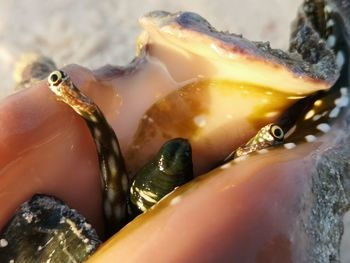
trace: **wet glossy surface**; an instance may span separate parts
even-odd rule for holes
[[[122,259],[127,256],[132,260],[161,257],[161,253],[150,255],[151,246],[177,244],[169,249],[160,249],[175,261],[191,258],[227,260],[233,256],[243,261],[256,259],[263,262],[274,257],[299,260],[307,246],[293,247],[306,244],[304,233],[298,232],[298,212],[301,206],[299,197],[308,193],[309,173],[316,161],[311,151],[322,152],[317,142],[295,148],[288,146],[281,150],[254,157],[235,166],[212,172],[217,174],[198,179],[187,188],[177,191],[178,196],[164,201],[152,211],[137,219],[123,230],[101,251],[100,258],[118,255]],[[0,203],[7,203],[0,218],[6,220],[19,204],[36,192],[44,191],[59,196],[71,206],[80,210],[98,229],[101,225],[100,202],[97,161],[92,141],[81,120],[70,111],[62,107],[47,93],[45,85],[39,84],[31,89],[2,102],[0,106],[0,121],[7,124],[0,131],[0,153],[4,155],[0,177],[4,181],[3,198]],[[202,79],[199,73],[208,73],[205,78],[224,76],[229,71],[227,67],[217,68],[205,63],[193,72],[185,71],[184,75],[175,70],[178,64],[184,61],[191,62],[193,57],[176,49],[173,55],[166,57],[161,45],[140,42],[151,55],[142,57],[127,69],[107,67],[93,73],[83,68],[70,66],[67,70],[77,86],[83,90],[97,102],[119,136],[124,153],[134,149],[134,135],[145,127],[145,113],[151,112],[156,118],[146,118],[147,122],[155,121],[166,136],[169,122],[157,122],[160,113],[167,113],[166,108],[161,102],[181,101],[181,88]],[[207,108],[199,105],[191,98],[183,103],[190,108],[188,116],[180,120],[188,129],[194,141],[202,136],[210,139],[215,129],[222,131],[226,129],[234,131],[232,137],[224,141],[212,140],[219,145],[212,146],[206,139],[194,146],[196,167],[208,166],[201,171],[208,169],[213,164],[207,161],[208,155],[225,155],[219,150],[230,145],[240,145],[246,141],[246,134],[253,135],[258,131],[261,111],[253,107],[261,94],[256,94],[249,108],[249,113],[236,115],[235,123],[243,130],[235,130],[227,123],[227,113],[210,111],[212,119],[203,118],[203,113],[208,114]],[[253,59],[251,66],[263,76],[265,72],[282,76],[290,70],[274,71]],[[226,92],[231,94],[231,89],[218,92],[206,92],[204,102],[220,97]],[[146,236],[149,241],[143,243],[138,253],[131,253],[130,248],[135,248]],[[181,109],[167,116],[162,120],[182,117]],[[334,135],[326,138],[326,148],[332,146]],[[329,132],[330,126],[324,122],[320,130],[325,133]],[[248,62],[241,55],[251,53],[237,52],[238,61]],[[197,131],[208,119],[210,124],[206,126],[202,134]],[[156,151],[150,147],[140,148],[140,157],[147,150]],[[329,88],[334,79],[332,78],[320,88]],[[281,83],[278,78],[270,83],[274,88]],[[178,63],[170,64],[171,57],[175,54]],[[302,88],[316,87],[312,81]],[[273,253],[276,247],[281,248],[281,254]],[[249,76],[244,63],[244,77]],[[179,246],[187,239],[189,246]],[[142,157],[134,163],[142,165]],[[239,92],[232,96],[236,98],[243,95]],[[207,58],[193,61],[208,62]],[[214,246],[219,238],[221,246]],[[217,147],[218,152],[208,151]],[[153,72],[161,72],[156,78]],[[140,222],[142,217],[150,220]],[[141,98],[139,104],[134,98]],[[229,107],[229,114],[235,113]],[[281,108],[289,106],[283,103]],[[129,171],[135,166],[129,165]],[[24,182],[19,187],[18,181]],[[211,51],[210,55],[219,53]],[[179,128],[178,133],[185,132]],[[184,228],[191,231],[182,232]],[[275,109],[270,105],[267,109]],[[189,62],[189,68],[194,66]],[[150,146],[159,142],[155,141]]]
[[[288,262],[298,262],[298,257],[306,254],[307,244],[305,234],[298,227],[302,202],[301,198],[308,194],[310,178],[307,172],[316,162],[310,147],[301,147],[282,154],[284,149],[261,155],[255,155],[244,161],[231,165],[225,165],[204,176],[198,178],[160,202],[155,208],[137,218],[103,246],[88,262],[106,262],[116,258],[130,262],[150,261],[155,262],[162,262],[166,257],[168,262],[182,262],[190,259],[194,262],[230,262],[234,259],[240,262],[279,262],[282,258]],[[316,142],[314,147],[320,144]],[[152,249],[157,246],[157,250]]]

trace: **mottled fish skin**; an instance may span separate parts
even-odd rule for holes
[[[161,148],[156,156],[142,168],[140,170],[136,175],[130,189],[130,199],[134,216],[146,211],[154,205],[166,195],[172,191],[177,187],[186,183],[193,179],[193,175],[192,152],[190,143],[186,139],[176,138],[166,142]]]
[[[224,161],[225,162],[232,160],[251,153],[265,149],[269,147],[278,145],[282,143],[284,139],[284,132],[281,127],[277,125],[272,123],[267,125],[260,129],[256,135],[249,140],[246,144],[241,146],[231,153]]]
[[[37,262],[83,262],[96,250],[101,243],[95,231],[91,226],[83,217],[74,210],[71,209],[61,201],[56,198],[43,195],[34,195],[32,199],[22,204],[14,216],[0,234],[0,262],[32,263]]]
[[[246,144],[229,155],[224,162],[249,154],[258,152],[260,154],[268,152],[268,147],[277,146],[283,142],[283,147],[288,150],[295,148],[297,144],[314,142],[321,135],[330,131],[332,124],[349,104],[349,78],[350,20],[350,1],[346,1],[336,0],[332,1],[312,0],[306,0],[300,10],[299,15],[294,25],[294,30],[292,34],[290,46],[290,52],[296,52],[302,55],[304,59],[311,62],[319,60],[319,48],[328,49],[334,53],[334,63],[329,63],[329,67],[333,66],[337,68],[340,73],[338,78],[329,91],[320,91],[298,101],[282,114],[276,124],[285,132],[284,140],[280,140],[274,144],[260,144],[252,143],[260,134],[261,130]]]
[[[300,13],[298,21],[306,21],[319,35],[327,47],[334,53],[336,65],[340,73],[339,78],[328,92],[320,92],[301,101],[282,117],[278,123],[288,131],[286,135],[285,146],[288,149],[294,148],[297,143],[312,142],[319,136],[330,131],[332,123],[340,116],[344,108],[348,106],[349,102],[349,58],[350,38],[349,34],[350,16],[344,16],[344,14],[350,14],[350,1],[326,1],[308,0],[304,2]],[[286,118],[292,111],[300,113],[292,126],[290,121],[287,125]]]
[[[57,98],[68,105],[80,115],[84,118],[95,142],[99,159],[101,182],[102,180],[103,203],[104,213],[106,225],[105,230],[107,238],[116,232],[126,224],[129,220],[127,200],[129,188],[128,178],[125,170],[125,166],[118,140],[113,129],[108,123],[98,106],[94,103],[75,86],[67,74],[62,71],[55,71],[50,74],[48,80],[51,90],[56,94]]]

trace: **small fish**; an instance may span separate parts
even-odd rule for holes
[[[349,17],[345,17],[340,13],[347,9],[342,7],[341,1],[311,1],[306,1],[303,5],[304,14],[300,16],[309,22],[309,26],[313,27],[321,37],[325,44],[334,54],[336,64],[340,72],[338,79],[328,92],[319,92],[299,102],[286,111],[277,123],[286,130],[285,143],[285,148],[290,149],[294,148],[298,143],[313,142],[321,135],[329,132],[333,123],[342,113],[344,109],[349,103],[349,49],[350,41],[347,29],[349,22]]]
[[[187,182],[193,178],[192,152],[190,144],[187,140],[179,138],[168,141],[162,147],[156,157],[142,168],[137,174],[131,188],[129,186],[123,160],[116,135],[97,106],[92,101],[76,88],[65,72],[61,71],[53,71],[49,77],[50,89],[57,95],[58,99],[69,105],[80,115],[84,118],[90,130],[95,142],[99,157],[106,225],[106,239],[122,227],[136,215],[145,211],[156,203],[175,188]],[[0,233],[0,262],[82,262],[95,252],[101,242],[95,231],[85,218],[69,207],[62,201],[54,197],[43,195],[35,195],[28,201],[22,204],[13,217]],[[133,205],[129,205],[129,199]]]
[[[144,212],[157,203],[161,199],[177,187],[186,183],[193,179],[193,175],[192,152],[190,143],[185,139],[177,138],[168,141],[163,145],[156,156],[142,168],[140,170],[136,175],[130,189],[130,198],[133,209],[134,215]]]
[[[49,87],[56,95],[58,100],[62,101],[68,105],[81,116],[84,118],[95,142],[99,159],[101,180],[102,181],[103,203],[106,226],[106,237],[115,233],[129,221],[128,207],[127,204],[129,189],[129,183],[127,174],[125,168],[124,160],[121,152],[118,140],[113,129],[108,123],[98,106],[89,98],[80,91],[73,83],[68,75],[62,71],[53,71],[48,78]]]
[[[223,162],[226,162],[257,151],[260,151],[269,147],[281,144],[284,138],[284,133],[281,127],[275,124],[268,124],[259,130],[257,134],[248,141],[245,145],[241,146],[231,153]]]
[[[319,1],[309,0],[304,2],[303,7],[296,24],[295,37],[296,41],[291,43],[291,51],[295,51],[301,54],[307,52],[312,53],[314,44],[311,35],[316,39],[318,44],[323,42],[334,54],[335,63],[339,70],[340,74],[338,79],[329,91],[320,91],[302,99],[297,102],[284,112],[276,122],[276,124],[282,131],[284,135],[283,140],[276,140],[271,143],[261,138],[261,134],[269,125],[264,127],[246,144],[240,147],[229,155],[223,162],[226,162],[244,155],[265,149],[271,146],[283,147],[288,150],[295,148],[299,143],[311,143],[318,139],[317,137],[330,131],[332,123],[342,114],[344,108],[349,105],[349,65],[350,41],[346,26],[347,27],[349,23],[349,19],[340,14],[342,3],[335,1]],[[261,154],[268,151],[260,151]],[[260,139],[262,143],[258,143]]]
[[[51,89],[56,95],[58,100],[62,101],[74,109],[78,114],[84,118],[89,128],[95,142],[98,154],[102,181],[103,198],[107,237],[115,233],[128,222],[131,218],[137,214],[145,211],[174,189],[174,188],[187,182],[193,178],[193,173],[192,154],[191,147],[188,141],[180,138],[171,140],[165,143],[155,158],[147,164],[137,174],[130,189],[123,157],[120,148],[117,137],[113,130],[96,104],[76,87],[65,72],[61,71],[54,71],[49,76],[48,81]]]

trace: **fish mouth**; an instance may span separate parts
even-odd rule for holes
[[[310,197],[310,175],[320,160],[314,157],[314,152],[325,153],[329,147],[337,144],[343,135],[337,131],[346,127],[339,123],[337,130],[312,143],[287,151],[283,148],[220,167],[177,190],[148,212],[137,218],[101,248],[92,260],[103,260],[115,255],[128,261],[166,257],[182,262],[189,258],[230,260],[235,257],[244,260],[295,259],[295,253],[307,253],[307,245],[303,250],[294,240],[304,244],[308,242],[298,220],[304,216],[301,197]],[[215,163],[237,146],[243,143],[265,124],[274,120],[297,99],[286,98],[292,96],[303,97],[320,89],[329,89],[335,78],[328,78],[324,81],[308,81],[312,77],[296,78],[291,68],[275,65],[274,59],[266,59],[269,73],[272,69],[280,70],[298,83],[307,85],[288,94],[276,88],[281,85],[266,84],[267,89],[256,91],[255,83],[247,82],[248,73],[239,74],[243,79],[231,78],[225,74],[231,70],[218,70],[206,75],[197,73],[192,77],[183,78],[172,71],[170,62],[157,53],[157,47],[148,35],[149,43],[143,44],[141,36],[140,58],[126,69],[109,67],[93,72],[78,66],[70,66],[65,69],[76,85],[98,104],[118,135],[130,174],[147,161],[164,140],[187,132],[195,153],[194,160],[197,176],[209,170]],[[0,151],[5,154],[2,159],[1,177],[4,181],[0,202],[6,204],[0,215],[2,226],[20,203],[30,198],[37,191],[58,197],[80,211],[102,233],[102,220],[100,188],[98,166],[94,144],[84,122],[69,109],[57,102],[45,83],[40,83],[1,102],[0,121],[7,124],[0,132]],[[214,97],[237,99],[248,90],[251,97],[259,98],[268,91],[282,96],[262,110],[256,110],[256,100],[251,103],[251,111],[245,116],[241,111],[242,105],[236,105],[231,109],[215,114],[214,107],[233,104],[229,102],[220,104]],[[248,60],[253,60],[249,72],[264,75],[264,71],[255,70],[264,64],[254,50],[231,52],[246,64]],[[172,119],[179,118],[179,123],[190,123],[195,128],[173,131],[174,125],[165,122],[173,111]],[[276,110],[280,114],[246,122],[242,120],[249,116],[260,116],[260,112],[269,112],[279,101],[280,105]],[[147,85],[140,76],[160,69],[162,73],[156,80]],[[196,107],[192,111],[187,108],[195,103],[197,98],[189,93],[200,89],[199,101],[203,103],[203,92],[210,101]],[[145,237],[149,238],[137,253],[131,253],[130,248]],[[168,105],[179,105],[179,101],[190,114],[181,119],[184,112]],[[232,137],[226,137],[212,130],[234,130]],[[170,240],[174,246],[161,248],[157,253],[148,253],[155,247],[164,244],[169,245]],[[237,87],[242,82],[251,88],[231,89],[232,81]],[[139,104],[132,99],[135,94],[142,99]],[[144,86],[151,86],[145,93],[139,93]],[[227,115],[231,115],[232,126],[225,126],[229,121]],[[194,52],[195,48],[185,46],[184,50]],[[180,246],[187,239],[189,246]],[[223,55],[215,50],[211,55]],[[24,181],[23,185],[18,186],[18,181]],[[161,131],[161,135],[154,134],[155,131]],[[184,79],[189,79],[190,83],[184,83]],[[170,39],[179,46],[176,39]],[[220,245],[214,244],[221,239]],[[154,18],[154,13],[148,16]]]

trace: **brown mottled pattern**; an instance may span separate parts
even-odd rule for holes
[[[80,115],[84,118],[95,142],[99,160],[101,181],[102,185],[103,203],[106,228],[105,231],[106,237],[109,237],[126,224],[128,220],[127,201],[127,197],[129,188],[127,174],[126,174],[124,161],[121,153],[118,141],[113,129],[108,123],[98,106],[94,103],[73,84],[69,77],[63,72],[56,71],[50,74],[49,79],[50,88],[56,95],[58,100],[62,101],[75,110]],[[50,80],[52,75],[60,79],[54,83]]]

